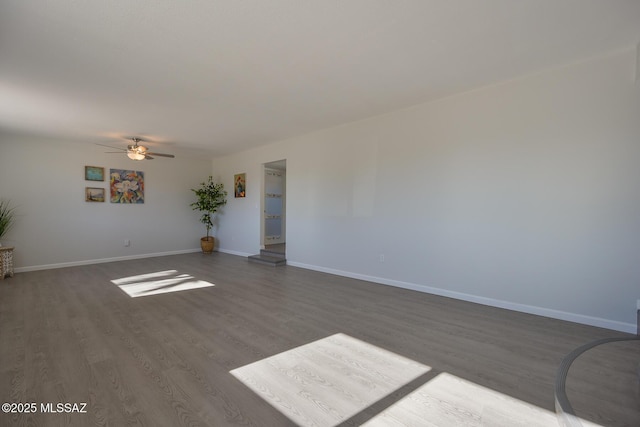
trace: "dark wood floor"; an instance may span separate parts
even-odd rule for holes
[[[624,334],[296,268],[290,266],[275,268],[247,262],[244,258],[218,253],[207,256],[198,253],[16,274],[0,283],[0,401],[38,404],[35,414],[0,413],[0,426],[231,426],[284,426],[293,424],[228,372],[233,369],[336,333],[345,334],[432,367],[435,372],[446,372],[554,412],[554,373],[564,356],[576,347],[595,339]],[[569,397],[576,400],[580,416],[610,426],[640,426],[640,400],[637,390],[613,390],[609,396],[595,398],[590,391],[601,388],[592,378],[593,371],[612,370],[614,379],[628,376],[629,360],[640,360],[639,348],[621,345],[611,347],[611,352],[584,360],[571,377]],[[131,298],[110,280],[171,269],[213,283],[214,287]],[[423,384],[414,381],[351,419],[346,425],[359,425]],[[87,403],[86,413],[41,413],[40,403]],[[607,374],[596,379],[607,382]]]

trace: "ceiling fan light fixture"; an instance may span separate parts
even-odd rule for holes
[[[135,160],[141,160],[145,159],[145,155],[141,153],[136,150],[128,150],[127,153],[127,155],[130,159]]]
[[[152,152],[148,151],[148,148],[144,146],[138,144],[142,139],[135,137],[134,138],[128,138],[135,143],[133,144],[127,145],[127,148],[112,147],[111,145],[97,144],[98,145],[105,146],[109,148],[115,149],[125,153],[129,159],[136,161],[147,160],[152,160],[156,156],[171,158],[175,158],[174,154],[169,154]],[[118,151],[114,152],[107,152],[110,153],[118,153]]]

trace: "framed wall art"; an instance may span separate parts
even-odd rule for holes
[[[144,172],[140,171],[116,169],[110,169],[110,203],[129,204],[144,204]]]
[[[104,181],[104,169],[103,167],[91,166],[85,166],[85,180],[92,181]]]
[[[105,200],[105,189],[103,188],[85,187],[85,201],[88,202],[104,202]]]
[[[238,174],[234,175],[234,195],[237,199],[238,198],[246,197],[246,173],[240,173],[242,174]]]

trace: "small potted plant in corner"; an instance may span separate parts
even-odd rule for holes
[[[214,237],[208,234],[213,226],[213,222],[212,217],[220,207],[226,204],[226,200],[227,192],[225,191],[222,183],[213,183],[213,176],[209,176],[207,182],[202,182],[199,188],[195,189],[190,189],[197,195],[197,200],[189,206],[194,210],[199,210],[202,214],[200,220],[205,226],[207,232],[206,237],[201,238],[201,246],[203,253],[212,253],[214,246]]]
[[[0,239],[11,229],[14,224],[15,217],[15,213],[14,208],[10,207],[10,203],[8,201],[0,200]],[[0,246],[2,246],[1,241],[0,242]]]

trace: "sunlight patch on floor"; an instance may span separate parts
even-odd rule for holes
[[[335,426],[361,412],[383,398],[431,370],[428,366],[346,335],[339,333],[230,371],[233,375],[280,412],[300,426]],[[443,371],[362,424],[367,427],[432,427],[453,426],[556,427],[560,425],[556,414],[508,395],[477,384]],[[599,427],[601,426],[575,417],[573,426]]]
[[[192,276],[187,274],[179,274],[177,270],[167,270],[158,272],[139,275],[116,279],[111,281],[131,297],[133,298],[188,290],[216,286],[209,282],[196,279]]]
[[[367,422],[362,425],[369,427],[380,426],[422,426],[427,427],[460,425],[471,426],[503,426],[542,427],[557,426],[558,422],[555,413],[551,412],[496,391],[463,379],[448,373],[441,373]]]
[[[358,413],[382,398],[429,371],[430,367],[341,333],[339,333],[230,371],[239,380],[290,419],[301,426],[334,426]]]

